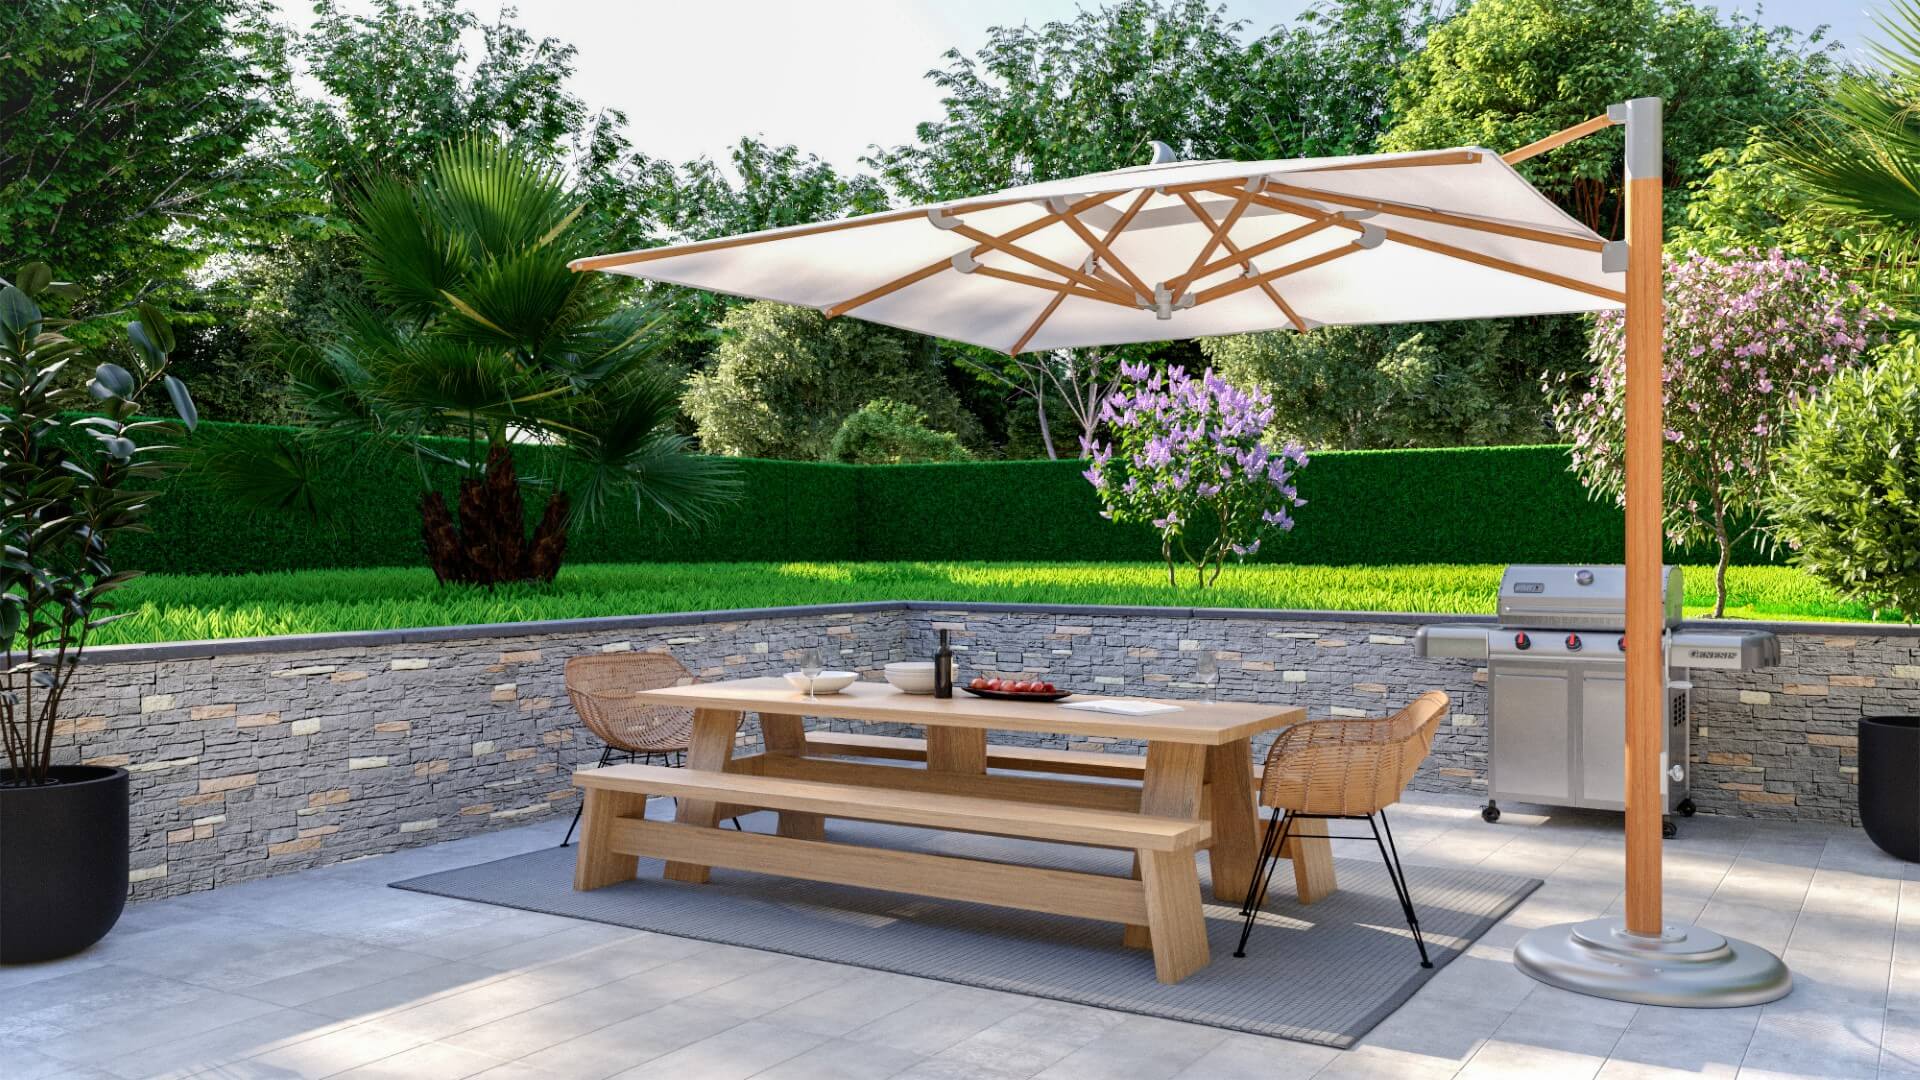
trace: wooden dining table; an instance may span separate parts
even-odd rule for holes
[[[1239,905],[1254,880],[1260,826],[1251,738],[1305,719],[1298,707],[1238,702],[1170,702],[1178,711],[1132,716],[1064,708],[1061,703],[986,699],[958,691],[950,698],[905,694],[881,682],[857,682],[836,693],[810,696],[778,678],[750,678],[637,691],[639,700],[693,710],[693,729],[684,765],[697,773],[747,774],[823,782],[850,788],[879,787],[1073,808],[1135,807],[1138,814],[1175,819],[1201,819],[1210,826],[1209,863],[1215,900]],[[807,717],[875,725],[906,725],[924,732],[924,768],[852,763],[859,747],[825,746],[835,735],[817,732],[811,746]],[[1289,843],[1298,898],[1309,904],[1336,888],[1329,842],[1315,827]],[[1146,744],[1144,763],[1125,754],[1076,753],[989,744],[989,731],[1061,737],[1070,745],[1112,739]],[[753,808],[682,796],[675,817],[680,824],[716,829],[725,815]],[[781,810],[777,836],[809,841],[825,840],[825,818],[842,815]],[[692,861],[683,848],[682,858],[666,861],[665,877],[697,884],[708,880],[708,865]],[[737,756],[745,716],[757,713],[764,752]],[[1147,927],[1128,925],[1124,940],[1135,947],[1149,947]],[[1095,767],[1103,759],[1135,762],[1136,768],[1105,771]],[[1058,779],[1034,773],[1079,773],[1104,779]],[[1113,781],[1118,775],[1137,775],[1137,786]],[[1099,697],[1075,694],[1070,701],[1091,702]],[[1204,949],[1204,926],[1193,926]],[[860,816],[852,803],[846,817]]]

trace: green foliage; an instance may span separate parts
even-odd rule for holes
[[[1235,566],[1212,588],[1167,585],[1162,568],[1152,563],[890,563],[768,562],[746,564],[569,564],[553,586],[441,587],[425,569],[393,569],[300,572],[238,577],[150,576],[133,583],[123,595],[139,615],[103,629],[102,639],[118,643],[246,637],[869,601],[1089,604],[1163,607],[1174,617],[1191,607],[1492,614],[1501,565],[1335,566]],[[1736,618],[1858,620],[1871,616],[1865,608],[1843,600],[1799,571],[1784,567],[1738,567],[1730,577]],[[1712,602],[1709,574],[1688,568],[1687,613],[1699,616]]]
[[[1797,565],[1848,600],[1901,613],[1908,622],[1920,621],[1920,348],[1907,342],[1884,353],[1877,366],[1856,369],[1837,376],[1821,394],[1805,401],[1796,413],[1793,438],[1782,450],[1769,505],[1777,536],[1787,544]]]
[[[1669,221],[1684,220],[1686,186],[1703,178],[1710,167],[1702,162],[1713,149],[1738,150],[1753,126],[1775,129],[1817,101],[1832,76],[1832,60],[1815,39],[1681,0],[1480,0],[1430,33],[1425,49],[1404,68],[1393,92],[1397,113],[1380,149],[1415,150],[1468,144],[1505,152],[1598,115],[1611,104],[1653,95],[1665,100],[1664,144],[1670,193],[1665,203]],[[1537,186],[1602,235],[1619,235],[1622,150],[1619,131],[1609,129],[1517,166]]]
[[[1506,445],[1543,442],[1554,438],[1540,381],[1585,367],[1586,335],[1578,318],[1552,316],[1523,319],[1316,328],[1310,333],[1267,333],[1202,340],[1200,349],[1223,376],[1239,384],[1257,386],[1274,396],[1277,434],[1316,447],[1369,450],[1401,447]]]
[[[219,230],[251,211],[269,172],[247,149],[271,120],[267,88],[281,62],[281,39],[267,22],[273,6],[263,0],[13,0],[0,9],[0,183],[0,266],[14,267],[33,257],[86,272],[83,284],[96,311],[120,304],[152,284],[173,282],[200,264]]]
[[[93,633],[115,621],[109,596],[136,576],[122,559],[121,538],[144,527],[151,501],[141,484],[162,478],[175,462],[165,438],[180,435],[180,424],[138,417],[142,406],[164,395],[186,429],[197,427],[198,413],[184,384],[168,372],[168,355],[175,343],[170,322],[158,309],[144,303],[123,327],[128,346],[120,362],[93,356],[65,333],[73,323],[45,316],[38,299],[73,290],[71,284],[55,283],[46,264],[24,265],[11,284],[0,280],[0,551],[0,646],[5,652],[5,672],[0,677],[0,731],[11,779],[45,783],[63,696]],[[98,358],[84,396],[59,376],[67,364]],[[77,415],[90,397],[93,412]]]
[[[965,461],[973,457],[954,434],[929,429],[923,409],[906,403],[882,398],[871,401],[849,416],[833,435],[827,456],[828,460],[852,464],[888,464]]]
[[[1910,0],[1892,0],[1880,23],[1886,40],[1874,44],[1882,69],[1861,69],[1847,72],[1818,118],[1803,123],[1787,142],[1782,156],[1788,174],[1811,195],[1809,218],[1843,230],[1896,302],[1903,330],[1920,327],[1920,288],[1914,268],[1920,260],[1920,141],[1920,8]]]
[[[722,338],[708,369],[689,378],[681,406],[696,425],[703,449],[715,454],[817,461],[828,455],[833,437],[846,418],[872,399],[886,398],[923,409],[933,429],[957,432],[964,443],[976,437],[978,423],[959,406],[945,383],[932,339],[853,319],[828,319],[816,311],[768,302],[753,302],[732,309],[719,326]]]
[[[1429,0],[1336,0],[1313,9],[1295,23],[1245,42],[1245,27],[1202,0],[1128,0],[1082,11],[1070,20],[996,27],[975,56],[952,50],[931,77],[942,91],[944,116],[918,126],[916,143],[881,153],[872,161],[895,192],[914,201],[962,197],[1013,185],[1141,164],[1151,157],[1150,140],[1165,141],[1186,157],[1252,159],[1365,152],[1386,116],[1388,91],[1398,68],[1415,54],[1437,11]]]

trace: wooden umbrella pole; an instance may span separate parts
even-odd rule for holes
[[[1654,98],[1628,102],[1626,180],[1628,262],[1625,293],[1625,373],[1626,693],[1625,798],[1626,890],[1625,923],[1631,934],[1656,937],[1662,933],[1662,791],[1664,726],[1663,505],[1662,472],[1663,426],[1663,364],[1661,101]]]

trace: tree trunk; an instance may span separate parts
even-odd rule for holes
[[[457,522],[439,491],[429,491],[421,498],[422,534],[429,564],[440,582],[491,585],[512,582],[551,583],[563,561],[567,540],[568,497],[558,490],[550,497],[542,517],[529,540],[526,532],[524,507],[511,452],[501,445],[491,449],[483,475],[465,477],[459,482]]]
[[[1045,403],[1045,392],[1041,390],[1035,394],[1039,430],[1043,445],[1049,460],[1059,460],[1051,435],[1049,419]]]
[[[1715,570],[1715,580],[1716,598],[1713,613],[1714,618],[1724,618],[1727,596],[1726,579],[1731,557],[1731,543],[1723,525],[1717,525],[1717,537],[1718,557]]]

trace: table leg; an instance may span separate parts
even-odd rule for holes
[[[803,718],[799,715],[762,713],[758,716],[767,751],[803,754],[806,747],[806,736]],[[782,811],[778,815],[777,835],[801,839],[825,840],[824,817],[820,814]]]
[[[926,727],[927,741],[927,769],[932,772],[960,773],[972,775],[984,775],[986,771],[986,733],[985,729],[934,725]]]
[[[1205,768],[1205,749],[1200,745],[1157,741],[1149,743],[1147,762],[1143,783],[1141,813],[1184,818],[1199,817],[1200,794]],[[1133,877],[1148,881],[1149,926],[1126,926],[1122,940],[1126,947],[1159,949],[1160,944],[1149,931],[1157,907],[1161,907],[1174,879],[1164,872],[1169,863],[1161,859],[1162,873],[1156,886],[1153,873],[1143,874],[1142,858],[1136,853],[1133,868]],[[1193,886],[1195,901],[1190,915],[1195,922],[1202,920],[1196,875]],[[1203,922],[1199,925],[1201,964],[1205,963],[1205,934]],[[1194,853],[1184,854],[1191,875]],[[1185,921],[1185,914],[1169,913],[1165,917]],[[1169,948],[1185,948],[1177,943],[1168,943]],[[1157,903],[1156,893],[1164,899]]]
[[[1258,808],[1254,795],[1250,741],[1243,739],[1206,749],[1206,771],[1210,797],[1210,820],[1212,830],[1209,861],[1215,899],[1226,903],[1242,903],[1252,883],[1257,855]]]
[[[1303,904],[1311,904],[1336,891],[1337,884],[1326,820],[1304,818],[1295,822],[1282,857],[1292,859],[1298,899]]]
[[[716,772],[725,771],[731,760],[736,734],[743,715],[739,711],[699,709],[694,712],[693,728],[686,756],[686,768]],[[680,823],[708,827],[716,825],[716,805],[712,800],[679,800],[676,818]],[[711,876],[707,865],[671,861],[666,864],[664,874],[665,879],[692,883],[706,883]]]

